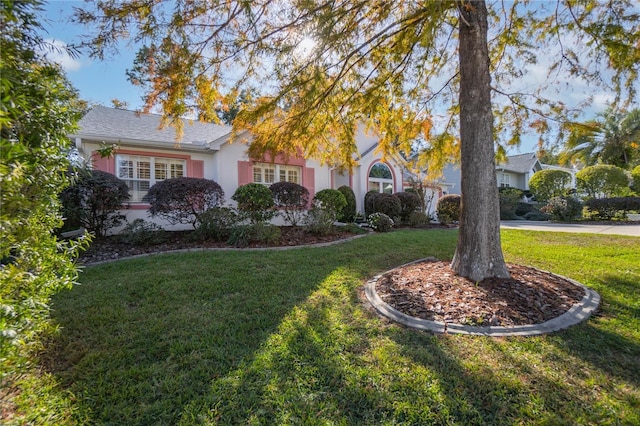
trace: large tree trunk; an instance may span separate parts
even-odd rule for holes
[[[499,203],[495,167],[495,152],[494,147],[489,62],[487,39],[487,9],[484,1],[460,1],[459,41],[460,90],[461,183],[462,201],[459,234],[456,251],[452,263],[452,269],[458,274],[477,282],[487,277],[509,277],[501,249],[500,234]]]

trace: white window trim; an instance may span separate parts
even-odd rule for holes
[[[167,178],[178,177],[183,177],[187,175],[187,163],[185,159],[169,157],[156,157],[149,155],[125,154],[116,154],[115,163],[115,173],[117,177],[126,182],[129,187],[131,196],[130,203],[145,203],[142,198],[146,195],[147,191],[133,190],[133,182],[148,182],[150,188],[156,183]],[[149,179],[137,177],[135,175],[139,169],[136,167],[137,163],[143,161],[149,162],[150,171],[149,172]],[[120,162],[123,161],[133,161],[133,165],[134,177],[122,177]],[[156,163],[162,163],[167,164],[167,177],[163,179],[157,179],[155,175],[156,173]],[[178,170],[172,171],[172,165],[180,165],[182,168],[182,173],[174,173]]]
[[[375,183],[377,185],[379,193],[384,193],[384,188],[385,184],[391,184],[392,189],[391,193],[393,193],[395,189],[394,181],[393,176],[393,172],[390,166],[382,162],[376,162],[369,171],[369,175],[375,165],[379,164],[383,165],[387,167],[392,177],[390,178],[382,178],[372,177],[368,176],[367,186],[368,190],[374,190],[369,188],[371,187],[371,183]]]
[[[253,179],[254,183],[259,183],[268,186],[283,181],[280,178],[281,172],[285,173],[285,181],[292,182],[302,185],[302,166],[297,166],[280,164],[270,163],[254,163],[253,168]],[[273,170],[273,181],[269,182],[265,182],[265,171],[267,170]],[[289,171],[295,171],[298,178],[294,181],[289,180]],[[256,169],[260,169],[260,181],[256,180]]]

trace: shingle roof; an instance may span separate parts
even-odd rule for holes
[[[537,157],[535,153],[524,153],[526,154],[513,155],[507,157],[507,162],[503,164],[498,164],[497,168],[519,173],[526,173],[530,172],[538,161]]]
[[[161,116],[156,114],[143,114],[132,111],[101,106],[94,106],[79,122],[79,131],[76,136],[84,138],[145,142],[150,145],[164,145],[169,144],[174,145],[178,142],[182,146],[202,147],[231,133],[231,127],[183,119],[184,123],[184,133],[182,139],[176,141],[176,130],[169,125],[159,130]]]

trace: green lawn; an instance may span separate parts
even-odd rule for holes
[[[640,238],[503,230],[503,245],[507,261],[534,266],[571,277],[598,291],[602,297],[601,310],[586,323],[553,335],[530,338],[493,338],[452,335],[436,336],[399,327],[375,316],[358,295],[366,278],[403,263],[428,256],[451,259],[455,246],[456,230],[428,230],[376,234],[331,247],[257,252],[205,252],[162,255],[89,267],[82,273],[80,285],[54,299],[54,316],[62,331],[42,358],[54,366],[49,386],[39,389],[49,403],[45,408],[33,402],[28,414],[39,420],[58,411],[51,424],[316,424],[320,425],[401,424],[572,424],[640,424]]]

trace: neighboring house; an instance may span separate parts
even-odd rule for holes
[[[538,159],[535,153],[527,153],[523,154],[508,156],[506,163],[496,165],[496,175],[498,187],[510,187],[519,189],[524,191],[529,190],[529,181],[534,173],[543,169],[542,165]]]
[[[231,141],[231,127],[195,121],[185,120],[184,135],[180,141],[175,141],[175,130],[170,127],[160,129],[161,116],[152,114],[139,114],[133,111],[95,106],[79,121],[79,131],[71,137],[80,154],[93,168],[112,173],[128,184],[131,196],[129,209],[123,210],[130,222],[136,218],[149,219],[144,197],[151,186],[160,180],[176,177],[194,177],[211,179],[217,182],[224,191],[227,204],[233,204],[231,197],[239,186],[252,182],[268,185],[281,181],[288,181],[300,184],[308,189],[312,198],[318,190],[346,185],[352,188],[356,196],[358,211],[362,211],[365,192],[372,190],[391,193],[402,191],[404,187],[402,168],[390,161],[383,161],[381,154],[375,151],[379,141],[377,137],[360,129],[356,138],[359,153],[356,167],[350,172],[342,173],[316,161],[302,158],[290,158],[286,160],[281,156],[253,159],[248,157],[246,151],[247,145],[239,140]],[[114,156],[102,159],[97,151],[106,144],[115,145]],[[245,133],[239,139],[251,139]],[[167,223],[159,222],[168,229],[172,228]]]

